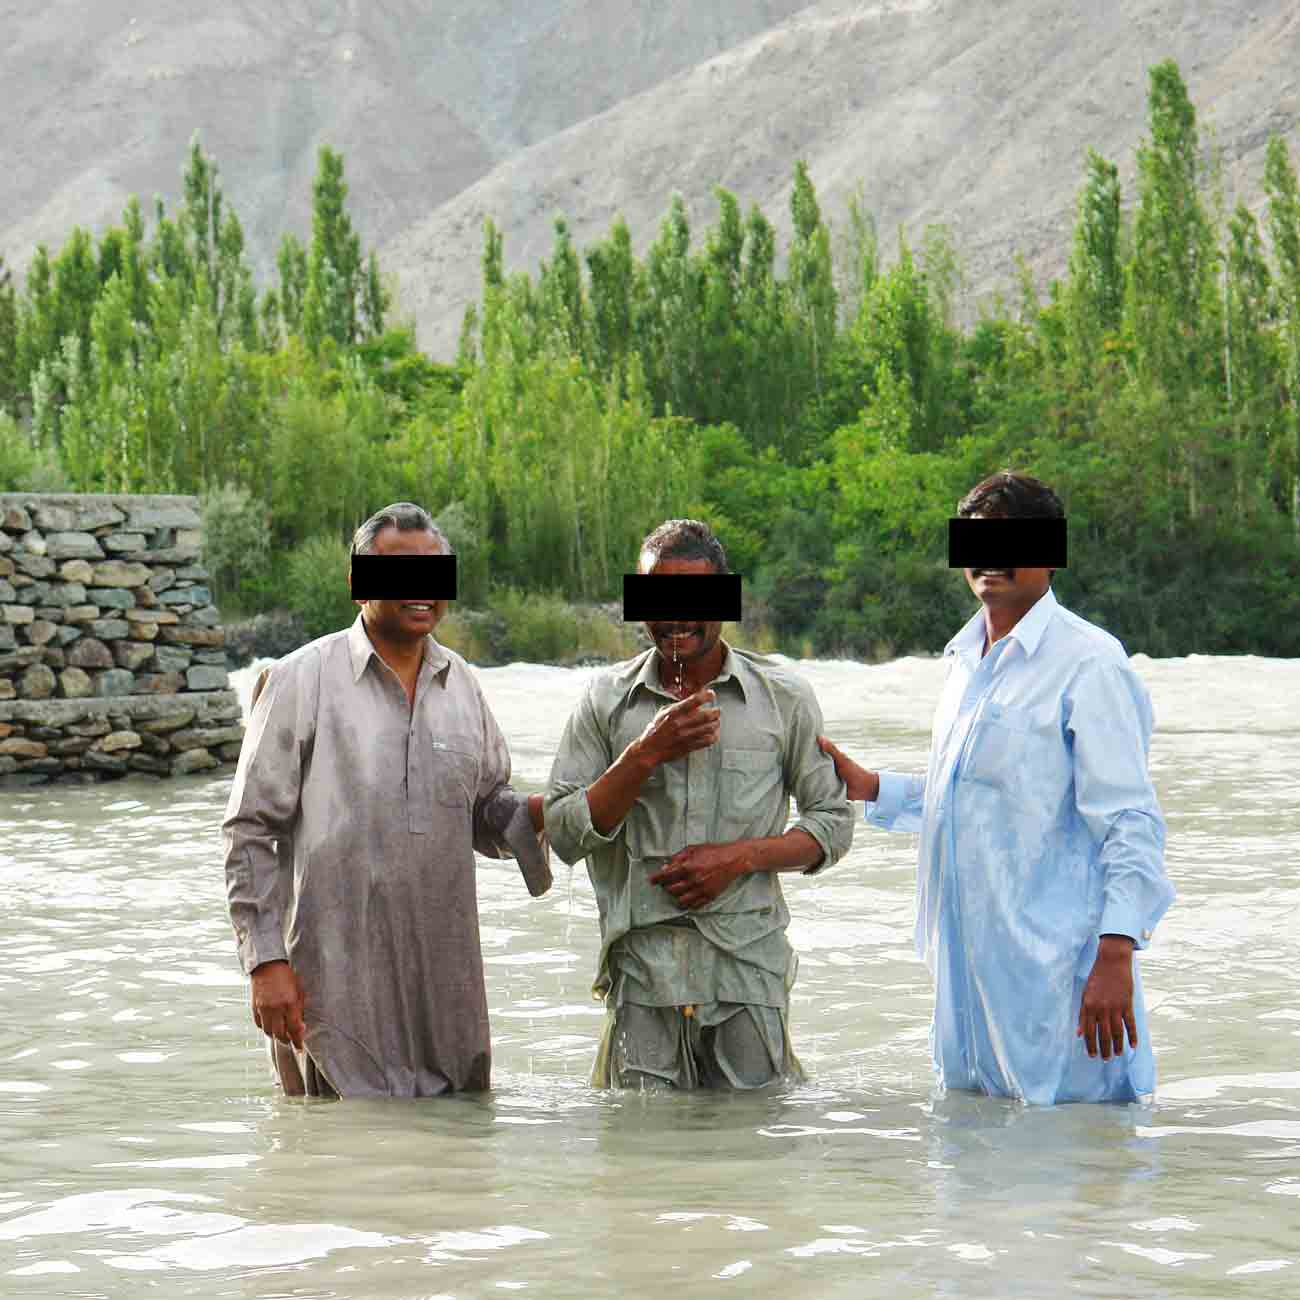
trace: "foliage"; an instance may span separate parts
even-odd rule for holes
[[[232,612],[227,596],[266,588],[270,568],[270,513],[265,504],[253,497],[247,489],[233,484],[224,484],[207,493],[201,500],[203,556],[220,603],[226,604],[228,617]]]
[[[357,608],[352,602],[347,584],[349,548],[341,539],[330,535],[317,535],[299,544],[289,555],[284,578],[284,600],[301,619],[306,635],[312,639],[349,626],[356,618]]]
[[[622,217],[586,248],[557,217],[550,254],[533,273],[508,269],[500,230],[485,222],[480,299],[467,311],[454,366],[421,355],[410,324],[393,319],[392,291],[349,216],[342,156],[321,149],[309,233],[283,233],[273,282],[258,292],[217,164],[192,142],[175,211],[129,202],[120,223],[96,237],[76,228],[58,252],[39,247],[19,288],[0,265],[0,436],[0,483],[28,487],[59,476],[78,490],[197,491],[215,514],[210,554],[232,603],[250,612],[288,598],[320,633],[351,621],[342,579],[346,538],[365,515],[395,499],[416,500],[436,514],[459,553],[462,598],[444,631],[474,657],[570,659],[595,643],[618,655],[631,645],[615,623],[577,609],[615,598],[642,536],[665,517],[691,515],[711,521],[747,583],[745,640],[804,653],[883,654],[940,649],[972,605],[961,577],[946,570],[945,522],[959,497],[982,476],[1010,464],[1054,484],[1071,516],[1071,566],[1056,577],[1061,597],[1142,652],[1300,652],[1300,185],[1283,141],[1270,142],[1263,179],[1267,210],[1219,212],[1191,101],[1176,65],[1151,68],[1147,127],[1127,203],[1114,161],[1088,153],[1062,279],[1040,287],[1022,266],[1015,300],[987,302],[971,321],[957,250],[942,226],[883,240],[860,191],[835,231],[803,163],[791,178],[788,244],[767,215],[719,188],[711,226],[674,195],[656,236],[640,254]],[[221,536],[243,536],[266,510],[271,564],[240,568]]]

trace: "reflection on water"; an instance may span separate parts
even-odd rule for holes
[[[0,809],[0,1294],[19,1296],[551,1296],[745,1293],[796,1297],[1294,1295],[1300,1292],[1300,998],[1296,951],[1299,733],[1300,665],[1276,661],[1138,661],[1158,708],[1153,768],[1170,823],[1169,865],[1181,892],[1143,966],[1163,1084],[1154,1106],[1026,1109],[997,1099],[932,1093],[927,1044],[929,984],[910,947],[913,842],[859,829],[853,854],[832,873],[791,883],[792,940],[802,956],[791,1027],[810,1082],[761,1096],[595,1093],[586,1083],[603,1013],[589,996],[597,943],[594,902],[584,875],[560,868],[552,895],[533,902],[506,864],[482,862],[479,882],[495,1063],[493,1094],[421,1103],[288,1103],[273,1093],[225,918],[217,831],[227,783],[200,779],[9,793]],[[941,667],[931,660],[884,665],[806,664],[834,735],[877,765],[920,765]],[[561,726],[584,681],[583,672],[518,665],[481,674],[513,747],[519,785],[539,788]]]

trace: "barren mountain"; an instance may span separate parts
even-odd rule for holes
[[[822,0],[621,0],[335,0],[200,5],[193,0],[0,1],[4,31],[0,251],[21,268],[37,239],[59,241],[74,222],[97,226],[116,215],[129,192],[175,194],[185,146],[196,127],[221,165],[226,191],[244,219],[258,263],[268,265],[281,229],[304,230],[316,148],[323,141],[343,150],[360,228],[398,278],[403,309],[418,318],[423,343],[438,353],[450,350],[464,304],[476,294],[482,217],[498,220],[511,266],[531,266],[549,247],[554,214],[565,212],[580,242],[600,235],[622,211],[640,244],[649,240],[673,190],[681,190],[701,226],[712,218],[716,183],[782,217],[794,160],[806,157],[831,219],[859,182],[886,235],[940,221],[952,227],[976,292],[1009,281],[1016,251],[1044,270],[1058,269],[1087,146],[1119,160],[1127,176],[1144,123],[1147,67],[1165,56],[1177,59],[1224,159],[1225,197],[1256,201],[1267,136],[1283,132],[1296,143],[1300,106],[1300,13],[1292,0],[1148,0],[1074,6],[1049,0]]]

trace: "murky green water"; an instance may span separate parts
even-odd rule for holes
[[[792,1030],[811,1082],[769,1097],[606,1095],[585,1085],[601,1017],[588,992],[598,943],[593,901],[584,877],[560,867],[553,895],[534,903],[510,865],[483,862],[479,882],[494,1045],[495,1089],[490,1096],[415,1103],[290,1104],[273,1093],[224,913],[218,830],[227,782],[198,780],[4,793],[0,813],[0,1295],[79,1297],[471,1297],[526,1296],[1037,1297],[1294,1296],[1300,1293],[1300,662],[1198,659],[1138,662],[1157,703],[1154,772],[1170,825],[1169,865],[1181,894],[1143,963],[1162,1084],[1153,1108],[1071,1106],[1042,1111],[970,1096],[933,1097],[926,1041],[930,988],[910,945],[914,840],[859,829],[852,856],[820,878],[787,882],[801,969]],[[877,668],[807,663],[833,734],[876,765],[922,764],[940,665],[911,659]],[[482,675],[515,754],[518,785],[537,789],[583,673],[518,665]]]

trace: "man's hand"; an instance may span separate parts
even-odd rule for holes
[[[528,808],[530,820],[534,831],[540,834],[544,829],[544,796],[538,792],[528,796]]]
[[[1134,985],[1132,969],[1133,940],[1127,936],[1103,935],[1100,940],[1098,955],[1084,989],[1076,1035],[1083,1037],[1089,1057],[1095,1058],[1099,1052],[1104,1061],[1122,1055],[1126,1030],[1130,1046],[1137,1048],[1138,1039],[1133,1008]]]
[[[691,846],[670,858],[650,878],[650,883],[661,885],[669,891],[680,906],[690,909],[696,909],[716,899],[730,884],[749,870],[750,864],[744,841],[727,844],[707,844]]]
[[[304,1042],[305,1028],[304,1016],[305,998],[300,983],[286,960],[264,962],[255,968],[251,976],[251,997],[254,1022],[267,1036],[301,1050]]]
[[[817,740],[819,748],[833,760],[837,775],[846,785],[847,798],[851,801],[875,802],[879,796],[879,773],[866,770],[849,758],[827,737],[819,736]]]
[[[706,748],[716,742],[720,733],[720,711],[713,706],[715,698],[713,691],[706,687],[675,703],[661,708],[649,723],[636,743],[641,755],[655,765],[674,760],[696,750]]]

